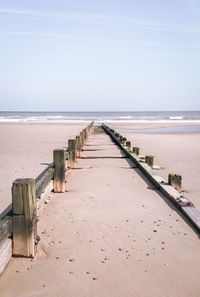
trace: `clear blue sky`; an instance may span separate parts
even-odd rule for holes
[[[200,110],[200,0],[194,0],[103,0],[99,1],[85,0],[25,0],[0,0],[0,110],[44,110],[51,111],[58,110],[73,111],[96,110],[100,111],[117,110]]]

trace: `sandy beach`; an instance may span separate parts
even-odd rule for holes
[[[2,296],[7,297],[42,296],[56,297],[77,296],[81,297],[96,296],[114,297],[118,296],[129,297],[175,297],[179,296],[186,297],[197,296],[200,289],[199,282],[199,255],[200,251],[199,238],[197,234],[174,206],[160,194],[136,168],[125,159],[123,154],[111,141],[109,137],[104,134],[98,134],[90,138],[82,153],[84,159],[80,159],[77,164],[78,170],[71,170],[67,176],[67,192],[63,194],[52,194],[52,201],[40,210],[40,220],[38,224],[38,232],[41,238],[38,247],[38,252],[34,260],[28,259],[12,258],[0,279],[0,285]]]
[[[37,296],[44,297],[66,297],[71,296],[90,297],[161,297],[194,297],[198,296],[200,288],[199,281],[199,255],[200,251],[199,236],[189,223],[175,207],[158,191],[149,182],[132,163],[128,162],[121,151],[113,144],[108,136],[104,134],[95,134],[90,137],[82,153],[83,159],[79,159],[76,166],[80,170],[70,170],[67,175],[66,193],[60,194],[52,194],[50,203],[44,205],[39,214],[38,233],[41,239],[38,245],[38,252],[34,259],[12,258],[4,272],[0,277],[0,290],[3,297],[33,297]],[[1,131],[12,132],[22,131],[24,136],[20,138],[20,143],[15,137],[15,147],[9,143],[9,139],[14,137],[7,138],[7,147],[15,148],[15,161],[21,171],[15,171],[16,178],[20,172],[26,175],[34,172],[36,176],[44,165],[52,160],[52,150],[56,147],[66,147],[68,137],[74,137],[85,125],[12,125],[1,125]],[[191,171],[193,175],[187,173],[190,178],[186,187],[189,198],[198,201],[198,183],[192,183],[194,176],[198,176],[198,162],[194,162],[190,156],[198,158],[197,148],[199,139],[199,133],[185,134],[142,134],[122,133],[135,144],[141,146],[141,153],[150,153],[155,155],[155,163],[166,168],[159,171],[164,175],[175,162],[174,170]],[[24,149],[25,163],[20,153],[19,159],[16,152],[17,145]],[[188,157],[188,150],[193,140],[193,144]],[[114,127],[123,129],[122,124]],[[29,156],[32,150],[34,157]],[[26,163],[22,172],[22,164]],[[54,134],[54,139],[48,136]],[[26,143],[26,150],[22,144]]]
[[[0,162],[0,193],[1,197],[0,210],[0,214],[11,202],[11,192],[12,182],[17,178],[29,177],[33,178],[37,177],[42,170],[53,160],[53,150],[59,148],[66,148],[68,145],[68,139],[72,138],[82,130],[86,125],[85,123],[81,124],[46,124],[36,123],[32,124],[26,123],[0,123],[0,133],[1,137],[0,144],[0,153],[1,157]]]
[[[180,174],[182,177],[183,190],[185,191],[184,195],[187,197],[200,209],[200,189],[199,185],[200,167],[200,153],[199,149],[200,145],[200,132],[190,133],[182,132],[184,133],[144,133],[120,132],[131,141],[132,145],[140,147],[140,153],[146,155],[153,155],[155,165],[161,166],[159,173],[167,182],[169,173],[173,173]],[[162,128],[171,127],[194,126],[200,125],[197,123],[147,123],[136,123],[132,124],[110,124],[115,129],[125,129],[123,130],[140,129]]]

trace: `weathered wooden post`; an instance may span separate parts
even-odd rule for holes
[[[83,145],[83,132],[81,130],[80,135],[80,146],[82,149]]]
[[[81,145],[80,142],[80,136],[76,136],[76,158],[80,158]]]
[[[12,191],[13,218],[13,255],[16,256],[29,257],[33,258],[36,253],[37,226],[37,207],[36,196],[35,183],[34,179],[30,178],[24,179],[18,179],[13,182]]]
[[[64,193],[65,191],[65,153],[63,149],[55,149],[53,153],[54,171],[54,192],[57,193]]]
[[[83,133],[84,145],[87,137],[86,133],[86,129],[83,130]]]
[[[131,147],[131,142],[130,141],[126,141],[126,146],[130,151]]]
[[[153,165],[154,157],[152,155],[148,155],[146,156],[145,157],[145,161],[151,168]]]
[[[182,189],[182,179],[181,175],[174,174],[170,173],[168,176],[168,183],[172,186],[178,191],[181,191]]]
[[[75,139],[69,139],[68,142],[68,168],[69,168],[73,169],[75,165],[76,155],[76,143]]]
[[[133,153],[137,155],[139,155],[139,147],[133,147]]]

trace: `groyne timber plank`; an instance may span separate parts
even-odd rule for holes
[[[0,275],[3,272],[9,261],[12,255],[12,240],[8,238],[4,239],[0,244]]]
[[[128,150],[127,149],[127,148],[123,146],[114,134],[104,125],[102,125],[102,126],[104,130],[114,141],[123,151],[141,170],[144,174],[156,187],[158,189],[170,200],[174,203],[179,210],[183,213],[192,224],[199,233],[200,231],[200,211],[194,207],[192,203],[191,207],[183,206],[179,203],[178,199],[182,197],[181,193],[179,192],[174,188],[166,182],[159,176],[157,174],[152,168],[145,163],[141,162],[140,158]]]

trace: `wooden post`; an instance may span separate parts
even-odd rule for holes
[[[80,158],[81,145],[80,142],[80,136],[76,136],[76,158]]]
[[[82,149],[83,145],[83,132],[80,132],[80,146]]]
[[[35,256],[36,250],[37,225],[37,207],[36,196],[35,183],[34,179],[28,178],[26,179],[18,179],[14,181],[12,188],[12,194],[13,216],[13,255],[16,256],[29,257],[33,258]]]
[[[130,151],[131,147],[131,142],[130,141],[126,141],[126,146]]]
[[[139,147],[133,147],[133,153],[137,155],[139,155]]]
[[[174,174],[170,173],[168,176],[168,183],[172,186],[178,191],[181,191],[182,189],[182,179],[181,175]]]
[[[63,149],[55,149],[53,153],[54,171],[54,192],[57,193],[64,193],[65,191],[65,154]]]
[[[76,153],[76,143],[75,139],[69,139],[68,142],[68,168],[69,168],[73,169],[75,165]]]
[[[151,168],[153,165],[154,157],[151,155],[149,155],[145,157],[145,161]]]
[[[84,128],[83,132],[83,136],[84,142],[85,145],[86,137],[86,130]]]

